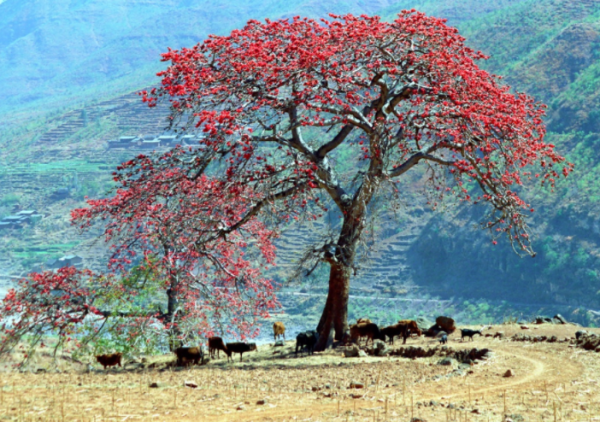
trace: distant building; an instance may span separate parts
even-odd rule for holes
[[[118,139],[108,140],[108,149],[117,148],[129,148],[139,146],[141,146],[143,139],[139,137],[135,136],[122,136]]]
[[[177,143],[177,136],[175,135],[162,135],[158,137],[161,146],[169,146],[167,147],[175,146]]]
[[[30,218],[25,216],[12,215],[10,216],[5,217],[1,220],[4,222],[15,223],[27,221]]]
[[[143,142],[149,141],[153,141],[158,139],[158,136],[156,135],[140,135],[139,137],[141,138]]]
[[[141,141],[141,139],[136,136],[122,136],[119,138],[119,142],[123,144],[132,144],[138,141]]]
[[[161,148],[171,148],[178,144],[185,146],[191,146],[194,148],[201,148],[198,141],[202,139],[202,136],[190,134],[185,135],[177,134],[167,134],[159,135],[159,136],[151,134],[135,136],[122,136],[117,139],[107,140],[108,148],[111,149],[117,148],[122,149],[137,148],[157,150]]]
[[[76,266],[83,263],[83,258],[79,256],[75,255],[67,255],[57,260],[66,264],[66,265],[63,266]]]
[[[12,215],[10,216],[4,217],[0,222],[3,223],[2,228],[21,228],[23,224],[27,222],[30,218],[29,216],[19,215]]]
[[[24,210],[19,212],[15,215],[20,216],[25,216],[30,217],[35,214],[36,214],[36,211],[34,210]]]
[[[144,140],[142,143],[141,147],[145,149],[150,149],[154,150],[158,149],[161,145],[161,141],[157,138],[153,138],[155,139],[148,140]]]

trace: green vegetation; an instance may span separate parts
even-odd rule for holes
[[[28,245],[18,246],[13,246],[11,249],[11,253],[15,258],[22,259],[24,263],[30,265],[35,264],[60,257],[77,246],[80,242],[74,241],[73,242],[57,244]]]
[[[8,193],[4,195],[3,195],[1,199],[0,200],[0,206],[9,206],[14,204],[18,202],[20,197],[15,193]]]
[[[15,164],[1,168],[0,171],[0,176],[18,173],[36,174],[37,173],[56,173],[93,172],[100,172],[99,164],[95,163],[91,163],[86,160],[62,160],[60,161],[38,162],[28,162]]]

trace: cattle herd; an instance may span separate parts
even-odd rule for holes
[[[393,344],[394,337],[398,336],[403,338],[403,344],[405,344],[407,339],[413,335],[421,336],[422,332],[415,321],[411,320],[401,320],[397,323],[380,329],[375,323],[372,323],[370,319],[362,318],[357,320],[356,324],[351,325],[349,335],[350,339],[353,343],[357,343],[362,337],[367,337],[367,345],[370,339],[373,344],[373,340],[389,340],[390,344]]]
[[[447,317],[438,317],[436,324],[423,332],[419,327],[417,322],[413,320],[400,320],[395,324],[381,328],[369,319],[361,318],[349,327],[349,331],[345,334],[341,343],[343,345],[358,344],[362,338],[366,338],[366,345],[373,344],[375,340],[387,341],[393,345],[395,337],[402,338],[404,345],[410,337],[424,335],[437,338],[441,344],[447,343],[449,334],[455,331],[454,320]],[[221,350],[227,357],[227,361],[233,361],[232,355],[236,353],[240,354],[240,363],[245,352],[256,351],[258,346],[254,343],[234,342],[225,343],[221,337],[214,336],[208,339],[208,351],[211,359],[219,358]],[[176,365],[181,366],[202,364],[205,357],[202,347],[179,347],[173,351],[176,356]],[[295,354],[304,351],[309,355],[313,354],[316,345],[319,339],[318,331],[310,330],[297,334],[296,339]],[[104,367],[121,366],[122,352],[96,356],[97,361]],[[274,322],[273,327],[273,334],[276,345],[284,345],[280,341],[280,337],[285,341],[285,326],[283,322]],[[462,342],[466,338],[473,340],[473,335],[482,335],[481,330],[461,329],[461,338]]]

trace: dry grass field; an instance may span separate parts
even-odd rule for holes
[[[224,358],[191,368],[160,368],[98,370],[86,371],[73,367],[64,367],[62,372],[33,373],[6,371],[0,373],[0,421],[367,421],[473,421],[600,421],[600,354],[571,347],[569,343],[542,343],[516,342],[477,336],[475,341],[460,342],[458,334],[450,336],[449,346],[457,350],[475,347],[492,349],[492,357],[473,365],[438,365],[440,357],[412,359],[393,357],[343,358],[339,349],[308,357],[294,357],[292,341],[277,349],[265,344],[259,351],[245,354],[244,362],[226,363]],[[530,335],[555,335],[560,339],[575,336],[576,326],[531,325],[526,331],[515,325],[502,325],[485,332],[503,331],[507,337],[523,331]],[[435,340],[422,338],[409,340],[410,345],[435,347]],[[363,388],[349,388],[352,383],[363,383]],[[196,383],[197,389],[185,386],[186,382]],[[509,368],[513,373],[512,378],[503,376]],[[159,388],[150,388],[150,383],[157,383]]]

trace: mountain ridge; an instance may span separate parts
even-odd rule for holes
[[[7,0],[0,4],[0,68],[4,75],[0,81],[0,89],[9,100],[0,105],[0,113],[6,114],[17,109],[27,109],[46,102],[57,105],[66,105],[86,99],[77,89],[85,90],[88,96],[95,97],[99,91],[118,93],[118,84],[132,87],[152,83],[150,76],[160,69],[160,54],[169,47],[176,48],[194,45],[210,34],[224,34],[252,19],[277,18],[301,14],[313,17],[326,17],[328,11],[335,13],[371,13],[392,2],[385,0],[368,3],[357,1],[332,1],[326,5],[310,0],[294,0],[282,3],[275,0],[263,1],[252,0],[240,5],[230,0],[217,2],[208,0],[192,2],[187,0],[152,1],[146,0]]]

